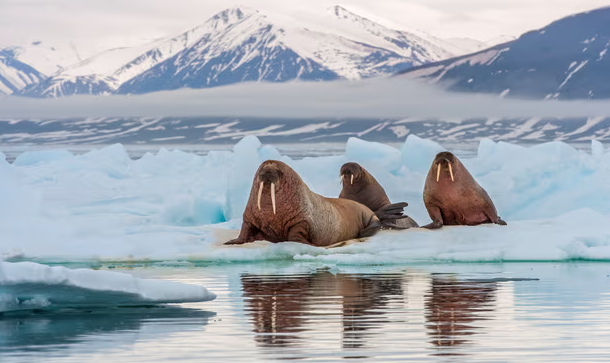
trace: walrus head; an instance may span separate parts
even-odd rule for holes
[[[365,176],[366,172],[358,163],[350,162],[343,165],[340,170],[341,182],[344,183],[348,183],[349,185],[353,185],[355,180],[357,182]]]
[[[261,200],[263,191],[268,184],[272,203],[273,214],[276,214],[276,190],[284,173],[283,169],[287,165],[279,161],[269,160],[262,163],[257,172],[256,179],[258,183],[257,200],[257,206],[258,210],[261,210]]]
[[[460,162],[456,156],[450,152],[445,151],[437,154],[433,162],[433,169],[436,165],[436,182],[439,182],[442,172],[445,171],[449,173],[449,177],[453,183],[455,180],[454,169],[454,165],[459,165]]]

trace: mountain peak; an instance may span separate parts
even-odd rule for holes
[[[355,13],[340,5],[336,5],[329,8],[329,12],[330,12],[332,16],[338,19],[366,20],[370,22],[370,20],[361,15]]]
[[[234,23],[238,21],[242,20],[249,16],[259,14],[258,10],[253,9],[243,6],[236,6],[224,10],[218,13],[208,20],[210,22],[220,22],[223,24],[227,24]]]

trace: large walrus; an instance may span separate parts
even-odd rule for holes
[[[487,193],[475,180],[458,158],[450,152],[440,152],[436,156],[428,173],[423,194],[424,203],[432,222],[424,227],[430,229],[440,228],[444,225],[477,225],[486,223],[507,224],[498,216],[495,206]]]
[[[317,246],[328,246],[351,239],[371,236],[380,230],[383,223],[389,223],[395,219],[404,218],[401,211],[408,203],[398,203],[384,208],[376,214],[364,205],[347,199],[326,198],[311,191],[294,170],[281,161],[270,160],[262,163],[255,174],[249,199],[243,215],[243,223],[238,238],[229,241],[224,244],[241,244],[261,240],[265,240],[274,243],[288,241],[297,242]]]
[[[392,204],[389,199],[384,189],[370,173],[358,163],[348,162],[341,167],[340,172],[342,187],[339,198],[347,199],[359,202],[375,212],[387,206]],[[391,224],[386,224],[389,228],[396,229],[404,229],[418,227],[420,226],[411,218],[407,216],[406,218],[398,219]]]

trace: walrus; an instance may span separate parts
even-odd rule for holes
[[[342,187],[339,198],[347,199],[359,202],[375,212],[387,206],[392,204],[389,199],[384,189],[372,175],[367,170],[357,163],[352,162],[348,162],[341,167],[340,172]],[[407,216],[404,218],[395,220],[392,224],[385,224],[392,229],[400,229],[415,228],[420,226],[411,218]]]
[[[458,158],[450,152],[440,152],[436,156],[428,173],[423,194],[424,203],[432,222],[422,227],[430,229],[436,229],[446,225],[476,225],[490,223],[502,225],[507,225],[498,215],[495,206],[487,193],[475,180]]]
[[[248,202],[243,214],[243,221],[239,236],[225,244],[242,244],[259,240],[264,240],[275,243],[289,241],[302,243],[315,246],[328,246],[347,240],[372,236],[380,230],[383,224],[403,217],[402,210],[407,203],[397,203],[384,208],[376,214],[364,205],[347,199],[327,198],[312,192],[294,170],[281,161],[270,160],[262,163],[255,174]]]

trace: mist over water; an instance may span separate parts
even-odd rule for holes
[[[0,98],[0,118],[55,118],[78,117],[148,117],[171,116],[178,117],[195,116],[262,117],[383,117],[389,118],[412,117],[437,117],[456,118],[479,117],[583,117],[610,116],[610,105],[604,101],[536,101],[512,99],[504,99],[497,95],[453,93],[445,91],[438,86],[398,77],[388,77],[356,81],[263,83],[249,83],[204,89],[185,89],[152,93],[143,95],[111,96],[77,96],[52,99],[36,99],[13,96]]]

